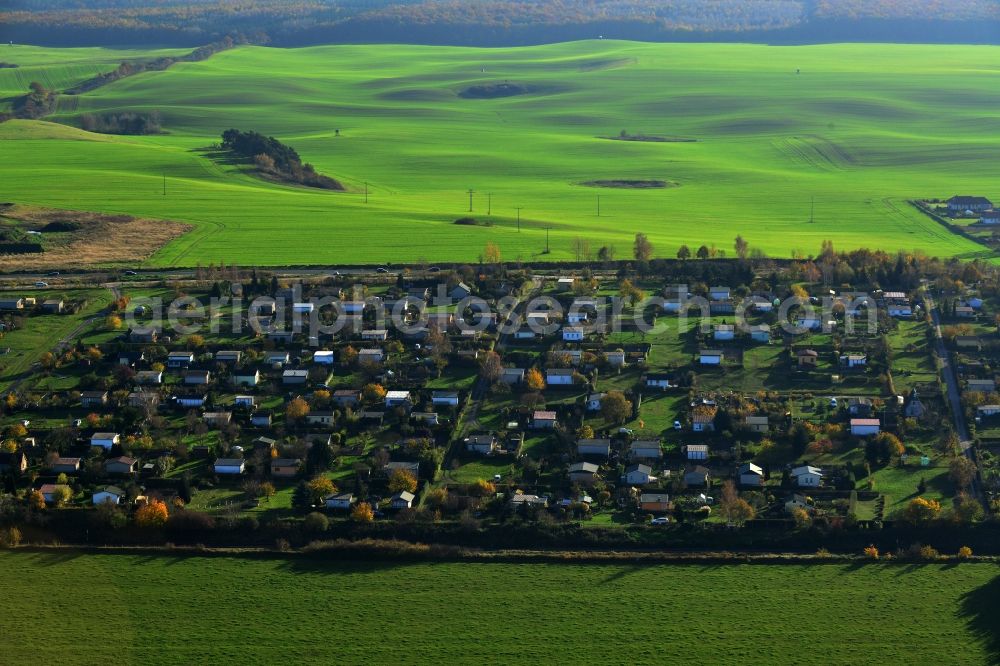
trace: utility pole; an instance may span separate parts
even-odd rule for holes
[[[545,228],[546,232],[546,247],[545,252],[546,254],[550,253],[549,240],[549,231],[551,227],[547,227]]]
[[[600,195],[597,195],[597,216],[599,217],[601,216],[600,199]]]
[[[471,212],[473,211],[473,198],[474,190],[470,188],[468,191],[469,197],[469,207],[468,211]]]
[[[520,232],[520,213],[523,207],[516,207],[517,215],[517,231]]]
[[[811,198],[811,205],[810,218],[809,223],[813,223],[814,221],[815,198],[813,195]]]
[[[488,208],[487,215],[491,215],[491,200],[492,194],[490,191],[488,194]]]
[[[364,193],[365,197],[365,202],[367,205],[368,201],[368,183],[366,180],[365,185],[365,189]]]
[[[163,190],[162,192],[163,196],[166,196],[166,177],[164,172],[163,177]]]

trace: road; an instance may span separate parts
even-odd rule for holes
[[[935,333],[935,348],[940,369],[946,385],[947,398],[952,412],[954,428],[959,440],[960,452],[976,464],[976,453],[969,432],[961,402],[961,392],[956,372],[950,356],[945,346],[941,328],[939,309],[928,291],[923,289],[923,298],[926,308],[930,312]],[[970,489],[975,497],[981,501],[985,500],[981,488],[981,477],[978,473]]]

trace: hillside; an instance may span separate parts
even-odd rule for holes
[[[491,46],[542,43],[603,37],[660,41],[736,40],[797,43],[839,41],[994,43],[1000,38],[1000,8],[990,0],[664,0],[485,0],[473,2],[450,0],[257,0],[251,3],[234,3],[223,0],[176,0],[154,3],[143,0],[104,0],[82,3],[77,0],[20,0],[11,11],[0,12],[0,36],[17,42],[62,45],[161,43],[192,46],[228,35],[245,35],[257,42],[268,39],[275,45],[292,46],[327,43],[394,42]]]
[[[476,261],[488,239],[498,243],[506,260],[572,260],[574,239],[584,236],[595,249],[606,243],[627,257],[635,232],[648,233],[658,256],[673,257],[680,245],[712,244],[729,251],[737,232],[769,255],[812,254],[829,238],[840,248],[916,249],[939,256],[985,256],[985,248],[948,230],[908,205],[906,200],[966,194],[998,196],[995,70],[1000,66],[1000,48],[958,46],[846,45],[794,47],[706,44],[649,44],[603,40],[511,49],[398,46],[332,46],[303,49],[240,47],[163,71],[142,73],[77,96],[62,95],[53,121],[77,125],[82,115],[118,112],[158,112],[164,134],[122,137],[50,130],[50,124],[0,124],[6,159],[0,166],[0,201],[177,220],[196,228],[152,257],[155,265],[191,265],[226,259],[227,263],[315,264],[429,260]],[[343,182],[345,193],[281,185],[256,177],[243,166],[213,159],[210,148],[229,127],[259,132],[294,147],[304,161]],[[90,71],[85,51],[56,49],[16,47],[19,59],[66,87],[68,64]],[[475,217],[492,222],[490,227],[452,224],[467,213],[471,187]],[[20,69],[0,69],[0,90],[17,90]],[[589,187],[581,183],[662,182],[666,187]],[[103,63],[139,54],[94,49],[94,58]],[[516,92],[502,97],[463,97],[468,89]],[[671,138],[665,142],[612,140],[625,130],[627,136]]]

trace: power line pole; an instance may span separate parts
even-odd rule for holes
[[[597,216],[599,217],[601,216],[600,199],[601,199],[600,195],[597,195]]]
[[[492,194],[490,191],[488,194],[488,208],[487,215],[491,215],[491,200]]]
[[[517,215],[517,231],[520,232],[520,213],[523,207],[516,207]]]
[[[809,222],[811,223],[815,222],[814,221],[815,197],[813,195],[811,198],[811,207],[810,218]]]
[[[469,207],[468,211],[471,212],[473,211],[473,198],[474,190],[470,188],[468,191],[469,197]]]
[[[366,180],[365,185],[365,189],[364,193],[365,197],[365,202],[367,205],[368,201],[368,196],[369,192],[368,187],[368,183]]]
[[[546,254],[550,253],[549,240],[549,231],[551,227],[547,227],[545,228],[546,232],[546,247],[545,252]]]
[[[166,177],[164,172],[163,177],[163,181],[162,192],[163,196],[166,196]]]

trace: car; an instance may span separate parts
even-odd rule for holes
[[[34,284],[35,287],[39,287],[40,288],[49,286],[47,282],[43,281],[36,281]]]
[[[341,275],[340,271],[333,271],[330,276],[337,277],[341,276]]]
[[[26,428],[30,426],[30,420],[22,420],[21,423],[22,426]]]
[[[495,482],[499,482],[502,480],[502,476],[499,474],[495,474],[493,478]]]
[[[665,516],[659,516],[661,517],[656,517],[651,520],[650,525],[664,525],[669,524],[669,518]]]
[[[680,421],[676,420],[673,423],[673,428],[676,430],[680,430],[682,429],[682,425]]]
[[[83,424],[83,423],[82,419],[75,419],[73,422],[73,427],[80,428]]]
[[[135,276],[139,274],[136,271],[132,270],[127,270],[123,272],[123,275],[128,276]]]
[[[428,272],[440,272],[441,268],[436,266],[433,266],[428,268]]]
[[[49,273],[46,275],[52,277],[56,277],[60,276],[60,272],[58,271],[54,271]]]
[[[375,269],[377,273],[388,273],[389,271],[387,268],[383,267],[379,267]]]
[[[835,408],[839,405],[836,398],[831,398],[829,402],[830,409],[831,408]]]
[[[633,434],[633,430],[629,428],[623,427],[622,427],[618,429],[618,433],[620,434],[631,435]]]

